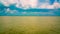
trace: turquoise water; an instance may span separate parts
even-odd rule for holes
[[[16,9],[13,10],[11,9],[9,10],[10,9],[6,10],[0,11],[0,16],[60,16],[60,9],[26,9],[26,10],[18,8],[19,9],[14,10]]]

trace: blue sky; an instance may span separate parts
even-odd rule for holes
[[[40,9],[55,9],[55,8],[60,8],[60,3],[59,2],[60,2],[60,0],[56,0],[56,2],[55,2],[55,0],[0,0],[0,2],[2,2],[5,6],[9,6],[10,4],[16,4],[16,7],[20,8],[27,9],[31,7],[31,8],[40,8]],[[56,3],[57,2],[57,3]]]
[[[39,0],[39,2],[37,0],[30,0],[29,2],[28,0],[21,0],[21,1],[17,1],[17,0],[9,0],[9,1],[1,0],[2,3],[1,3],[1,5],[0,5],[0,17],[1,15],[32,15],[32,16],[35,15],[36,17],[37,15],[43,15],[44,16],[45,15],[46,16],[47,15],[47,16],[50,15],[50,16],[54,16],[54,15],[57,16],[60,15],[60,10],[58,8],[60,7],[60,4],[58,3],[59,0],[57,0],[57,3],[55,3],[55,0],[49,0],[49,1],[48,0]],[[35,8],[35,9],[32,9],[31,10],[29,9],[29,5],[31,8]],[[53,9],[53,10],[49,10],[49,9]],[[22,7],[20,6],[21,3]],[[37,4],[40,6],[37,6]],[[39,8],[39,9],[36,9],[36,8]],[[43,10],[40,10],[40,9],[43,9]],[[41,5],[39,3],[41,3]],[[47,9],[46,11],[45,9]],[[55,11],[56,9],[57,11]],[[46,2],[48,2],[46,3]],[[3,9],[1,10],[1,9]],[[8,7],[8,8],[7,7]],[[56,8],[57,8],[57,9]],[[29,10],[28,9],[29,9]],[[36,9],[36,10],[35,10]],[[58,10],[57,10],[58,9]]]

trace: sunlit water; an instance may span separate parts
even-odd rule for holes
[[[0,16],[0,34],[60,34],[60,16]]]

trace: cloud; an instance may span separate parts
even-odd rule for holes
[[[44,9],[54,9],[54,5],[44,4],[42,5],[40,5],[39,8]]]
[[[48,3],[44,3],[39,6],[40,9],[53,9],[60,8],[60,4],[57,2],[53,2],[55,3],[51,5]]]
[[[22,6],[22,7],[27,8],[32,7],[33,8],[37,7],[37,0],[20,0],[20,2]],[[17,6],[18,6],[18,5],[17,4]]]
[[[49,4],[49,0],[44,1],[42,0],[42,2],[44,3],[38,2],[38,0],[0,0],[5,6],[10,6],[8,5],[16,3],[16,7],[20,8],[19,7],[21,8],[28,9],[29,7],[34,8],[47,9],[51,9],[60,8],[60,4],[58,2],[54,2],[54,4],[52,5]],[[40,3],[40,5],[38,4]]]
[[[37,7],[37,0],[30,0],[30,2],[29,3],[32,8]]]
[[[17,0],[0,0],[0,2],[2,2],[5,6],[9,6],[11,4],[17,3]]]
[[[60,3],[56,2],[53,4],[55,6],[53,7],[60,8]]]

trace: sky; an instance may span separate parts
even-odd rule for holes
[[[0,2],[1,2],[6,6],[10,6],[8,5],[16,3],[16,7],[19,7],[17,8],[22,7],[26,9],[30,7],[35,8],[37,8],[46,9],[44,8],[49,9],[54,9],[55,7],[60,8],[60,2],[59,4],[60,0],[56,0],[56,3],[55,0],[0,0]],[[21,5],[21,6],[20,7],[20,5]]]
[[[5,8],[5,7],[10,7],[8,9],[7,8],[5,12],[4,11],[3,12],[1,10],[0,15],[5,15],[8,14],[9,15],[10,14],[11,15],[12,14],[12,15],[22,15],[23,13],[24,15],[60,15],[60,10],[57,10],[56,13],[54,9],[60,8],[60,1],[59,2],[58,1],[54,1],[54,0],[0,0],[0,3],[3,3],[6,6],[2,8],[3,11],[3,8]],[[48,11],[48,13],[47,12],[45,12],[45,10],[42,11],[40,12],[37,11],[37,12],[33,12],[33,9],[32,12],[27,12],[27,11],[25,12],[22,11],[22,14],[21,11],[22,9],[19,8],[23,8],[23,9],[29,9],[29,8],[39,8],[39,11],[40,9],[53,9],[52,11],[49,10],[49,11],[47,10]],[[14,6],[10,6],[12,3]],[[15,6],[15,4],[17,5]],[[35,9],[34,11],[36,11]],[[1,6],[0,6],[1,9]],[[51,14],[51,13],[53,13]],[[43,12],[44,11],[44,12]],[[27,12],[27,13],[26,12]]]

